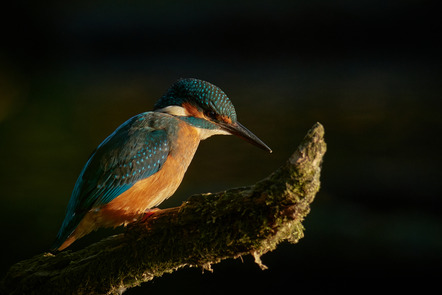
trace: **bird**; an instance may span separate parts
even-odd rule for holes
[[[200,142],[213,135],[235,135],[268,152],[273,152],[267,145],[238,121],[235,109],[227,95],[218,87],[208,82],[193,78],[183,78],[176,81],[155,104],[153,110],[133,116],[121,125],[102,142],[91,154],[77,179],[68,204],[65,217],[51,249],[61,251],[83,236],[102,227],[115,227],[135,222],[150,212],[157,210],[157,206],[175,193],[180,184]]]

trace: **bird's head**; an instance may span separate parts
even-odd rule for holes
[[[271,149],[255,135],[237,121],[237,117],[235,109],[227,95],[218,87],[208,82],[191,78],[181,79],[174,83],[155,105],[154,110],[163,112],[180,117],[188,123],[198,128],[200,132],[201,140],[215,134],[233,134],[271,153]]]

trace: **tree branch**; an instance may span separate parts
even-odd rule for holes
[[[275,249],[278,243],[285,240],[295,244],[303,235],[303,227],[301,222],[310,210],[309,205],[313,200],[320,186],[319,178],[322,160],[326,150],[324,139],[324,128],[317,122],[308,133],[297,149],[284,165],[265,179],[249,187],[237,188],[214,194],[210,193],[192,196],[180,206],[155,212],[149,219],[130,225],[125,233],[109,237],[76,252],[66,251],[55,254],[45,253],[17,263],[13,265],[0,285],[0,291],[10,294],[114,294],[185,266],[198,267],[211,270],[211,265],[228,258],[235,258],[252,253],[256,263],[263,269],[267,268],[260,261],[260,256]]]

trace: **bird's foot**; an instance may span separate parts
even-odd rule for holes
[[[140,221],[143,222],[144,222],[157,212],[162,210],[158,208],[153,208],[151,209],[146,210]]]

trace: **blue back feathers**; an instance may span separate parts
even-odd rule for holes
[[[155,110],[174,105],[181,106],[185,103],[190,103],[197,107],[202,111],[212,111],[220,115],[227,116],[234,122],[237,120],[235,109],[227,95],[218,87],[208,82],[192,78],[187,78],[185,79],[181,79],[174,83],[158,102],[156,103],[154,108]]]
[[[139,180],[146,178],[160,170],[166,160],[170,150],[169,140],[165,130],[152,127],[152,123],[146,121],[152,113],[142,113],[126,121],[102,142],[92,154],[78,177],[67,208],[66,216],[57,237],[57,241],[60,245],[72,232],[90,209],[97,208],[110,202],[121,194],[129,189]]]

